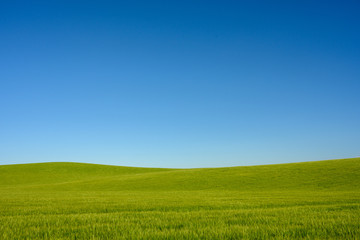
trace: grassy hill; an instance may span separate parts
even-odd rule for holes
[[[73,190],[100,191],[109,190],[113,191],[136,190],[162,191],[189,190],[211,190],[215,189],[224,190],[252,191],[287,190],[349,190],[360,189],[360,158],[311,162],[243,167],[212,168],[182,169],[142,168],[112,166],[92,164],[58,162],[60,163],[48,163],[5,165],[0,166],[0,188],[32,189],[59,190]]]
[[[360,239],[360,158],[338,160],[242,167],[185,169],[139,168],[77,163],[40,163],[34,164],[0,165],[0,239]]]

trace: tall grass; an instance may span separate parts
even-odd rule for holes
[[[206,169],[160,169],[134,168],[72,163],[56,163],[0,166],[0,239],[360,239],[360,175],[360,159],[339,160],[304,163],[246,167]]]

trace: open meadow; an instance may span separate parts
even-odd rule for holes
[[[360,239],[360,158],[350,159],[244,167],[190,169],[172,169],[138,168],[76,163],[52,163],[0,165],[0,239],[236,239]]]

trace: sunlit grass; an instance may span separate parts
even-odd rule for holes
[[[71,163],[56,163],[0,166],[0,239],[270,239],[360,239],[360,176],[360,158],[343,160],[263,166],[208,169],[192,169],[186,170],[133,168]]]

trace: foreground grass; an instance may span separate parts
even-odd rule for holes
[[[360,220],[359,159],[294,164],[248,167],[209,169],[192,169],[188,170],[131,168],[63,163],[0,166],[0,239],[270,239],[360,239]]]

